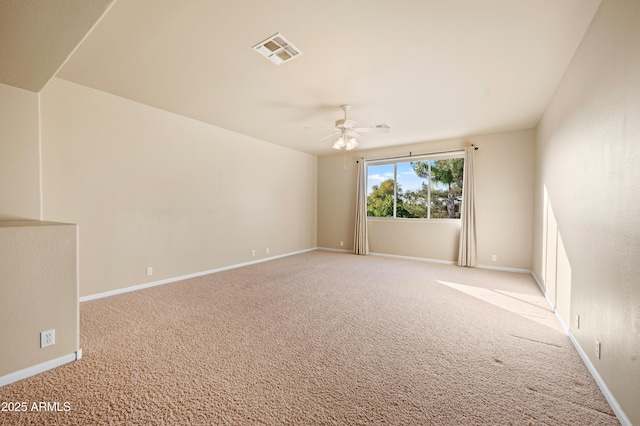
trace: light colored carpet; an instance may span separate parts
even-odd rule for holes
[[[377,257],[317,251],[81,304],[81,345],[85,356],[80,360],[0,389],[0,401],[56,401],[70,403],[70,412],[0,413],[0,424],[214,424],[313,425],[386,424],[390,425],[507,424],[585,425],[620,424],[529,275]]]

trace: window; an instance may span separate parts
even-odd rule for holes
[[[462,154],[419,157],[410,160],[407,158],[394,161],[373,162],[367,166],[367,216],[372,217],[422,219],[459,219],[462,199],[462,188],[464,159]]]

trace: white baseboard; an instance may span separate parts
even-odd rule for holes
[[[533,271],[530,272],[534,280],[540,289],[550,307],[553,311],[585,365],[596,382],[616,415],[618,419],[623,426],[632,426],[632,424],[615,398],[582,347],[581,346],[562,317],[557,310]]]
[[[458,264],[454,261],[450,261],[435,259],[416,257],[405,256],[388,254],[384,253],[375,253],[371,252],[370,255],[374,256],[394,258],[406,260],[419,261],[432,263],[447,264]]]
[[[455,261],[451,261],[436,259],[417,257],[397,255],[383,253],[371,252],[370,255],[373,256],[385,257],[401,259],[408,260],[428,262],[430,263],[449,264],[455,265],[458,263]],[[477,268],[483,269],[487,269],[511,272],[524,273],[530,274],[532,272],[527,269],[523,269],[504,267],[495,266],[489,265],[477,265]],[[318,247],[318,250],[337,252],[342,252],[351,253],[351,250],[346,250],[336,249],[330,248]]]
[[[531,274],[531,271],[527,269],[514,268],[508,267],[504,267],[489,265],[477,265],[477,268],[481,269],[485,269],[502,271],[511,272],[524,273]]]
[[[338,249],[322,247],[318,247],[317,250],[322,251],[327,251],[345,253],[350,253],[354,252],[352,250],[342,249]]]
[[[590,372],[606,398],[621,424],[624,426],[632,426],[632,424],[613,395],[585,352],[572,333],[569,331],[567,334],[578,353]]]
[[[555,306],[551,300],[548,296],[546,290],[542,285],[533,271],[530,271],[530,273],[541,292],[544,296],[547,302],[551,309],[555,312],[556,310]],[[560,324],[564,324],[565,327],[566,325],[563,320]],[[569,330],[567,327],[566,329],[567,333]]]
[[[52,360],[11,373],[0,377],[0,387],[13,383],[18,381],[55,368],[74,361],[79,360],[82,356],[82,349],[79,349],[78,351]]]
[[[139,290],[166,284],[215,273],[238,268],[281,258],[316,250],[316,247],[312,248],[284,254],[268,257],[255,260],[204,271],[189,274],[152,282],[136,285],[114,290],[81,297],[80,298],[80,302],[84,302]]]

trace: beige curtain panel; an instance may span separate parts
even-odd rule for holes
[[[369,255],[369,248],[368,239],[366,195],[367,190],[366,185],[366,167],[364,159],[361,159],[358,163],[356,198],[355,230],[354,233],[354,246],[353,253],[360,255]]]
[[[463,178],[463,197],[461,209],[461,227],[459,248],[458,265],[461,266],[472,267],[477,266],[476,237],[475,223],[474,178],[474,167],[473,163],[474,147],[467,147],[465,151]]]

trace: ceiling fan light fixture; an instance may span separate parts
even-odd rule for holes
[[[346,150],[352,150],[356,148],[359,144],[356,140],[355,138],[351,137],[346,144],[345,147]]]
[[[343,136],[340,136],[336,141],[333,146],[334,149],[340,150],[344,148],[345,148],[346,145]]]

